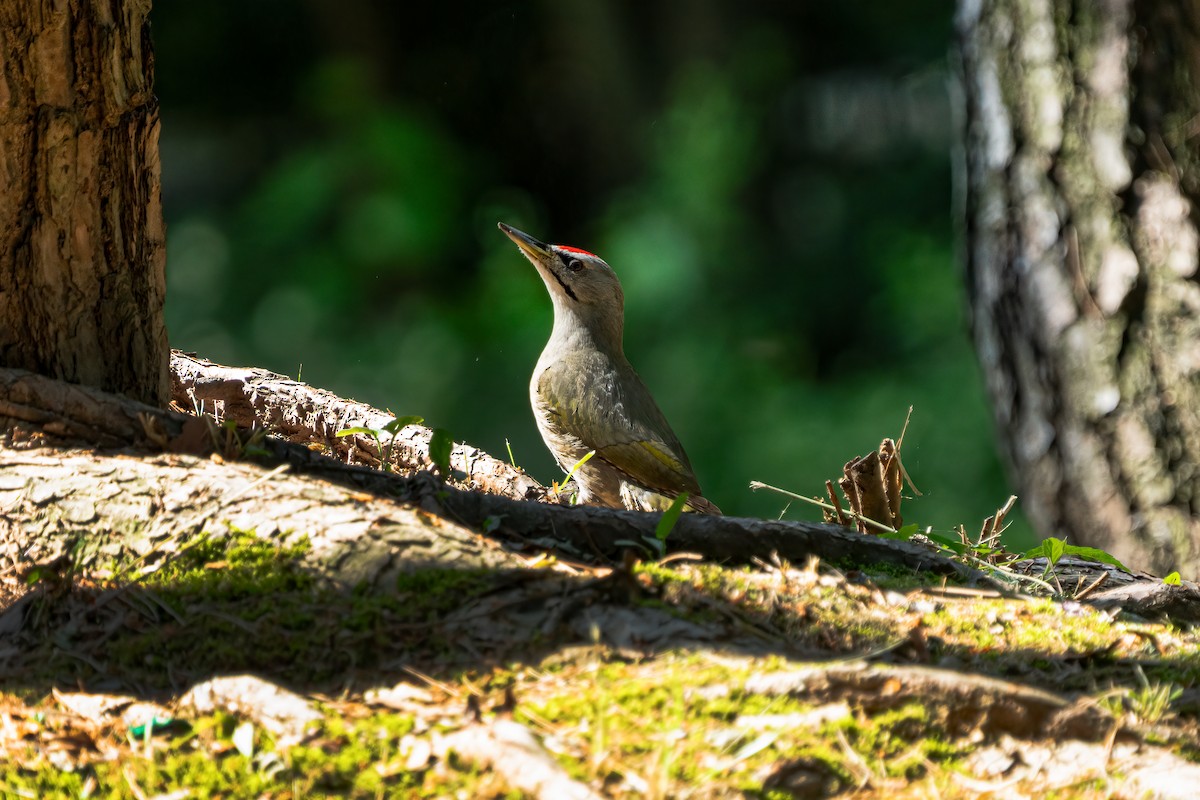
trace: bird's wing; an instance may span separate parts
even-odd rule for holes
[[[631,478],[634,482],[652,490],[663,491],[673,495],[685,490],[690,495],[700,495],[700,488],[690,468],[667,451],[661,441],[641,439],[597,448],[597,456]]]
[[[579,439],[587,448],[640,485],[673,494],[683,491],[699,496],[700,489],[683,448],[650,394],[632,368],[615,365],[599,354],[563,359],[544,370],[539,377],[538,394],[561,430]]]

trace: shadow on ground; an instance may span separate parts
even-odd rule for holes
[[[302,567],[302,546],[283,548],[242,533],[193,547],[141,582],[121,584],[93,575],[42,573],[0,618],[0,689],[28,697],[44,697],[52,688],[123,693],[161,700],[213,676],[251,672],[303,692],[336,697],[420,675],[449,682],[532,664],[581,646],[600,646],[613,658],[637,661],[667,651],[708,651],[800,661],[867,658],[876,662],[931,665],[963,673],[1005,678],[1060,692],[1134,691],[1144,685],[1144,675],[1169,676],[1175,683],[1197,683],[1196,637],[1120,622],[1078,606],[989,596],[951,595],[919,583],[920,576],[838,572],[816,566],[749,569],[690,562],[592,567],[548,559],[535,568],[498,570],[429,568],[403,573],[389,591],[365,591],[329,585]]]

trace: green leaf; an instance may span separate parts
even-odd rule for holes
[[[453,438],[447,430],[442,428],[434,428],[429,443],[429,459],[437,468],[443,477],[451,476],[450,459],[453,446]]]
[[[650,555],[654,555],[654,551],[658,551],[659,558],[664,554],[665,548],[662,542],[645,537],[642,541],[638,541],[626,539],[616,540],[613,544],[616,546],[635,548],[640,550]]]
[[[1065,546],[1065,554],[1074,556],[1089,561],[1108,564],[1116,567],[1126,572],[1131,571],[1117,559],[1113,556],[1105,551],[1095,548],[1070,545]]]
[[[687,492],[681,492],[672,502],[668,509],[664,512],[656,526],[655,533],[656,540],[664,543],[678,521],[689,496]]]
[[[1067,545],[1065,540],[1050,537],[1045,540],[1045,544],[1048,548],[1048,558],[1051,564],[1056,564],[1062,557],[1065,553]]]
[[[403,428],[409,425],[421,425],[424,421],[423,417],[414,415],[409,415],[395,418],[383,426],[383,430],[393,435]]]
[[[340,438],[352,435],[357,435],[361,434],[366,435],[370,435],[378,437],[380,431],[376,429],[359,426],[338,430],[335,435]]]
[[[1131,571],[1116,558],[1105,551],[1095,548],[1067,544],[1064,540],[1048,537],[1043,543],[1025,553],[1024,558],[1031,558],[1046,557],[1050,566],[1057,563],[1064,555],[1068,555],[1092,562],[1109,564],[1127,572]]]
[[[960,555],[966,552],[966,547],[958,536],[953,537],[943,534],[936,533],[928,530],[925,534],[927,538],[939,545]]]
[[[1030,550],[1025,554],[1027,558],[1037,558],[1042,557],[1046,558],[1050,565],[1054,564],[1060,559],[1063,554],[1066,543],[1062,540],[1052,537],[1047,537],[1042,543]]]
[[[648,547],[652,550],[655,558],[662,559],[666,554],[666,546],[665,541],[654,539],[645,538],[645,541]]]
[[[576,471],[595,455],[595,450],[591,450],[575,463],[568,472],[562,482],[563,485],[570,481]]]
[[[901,540],[908,540],[920,532],[920,528],[916,523],[912,523],[903,526],[892,534],[886,534],[886,538]]]
[[[1162,578],[1163,583],[1167,585],[1181,585],[1181,577],[1179,571],[1175,571]]]

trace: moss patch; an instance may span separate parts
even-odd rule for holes
[[[311,554],[302,539],[285,545],[236,530],[191,546],[134,585],[103,576],[74,575],[53,585],[27,611],[24,658],[4,684],[21,695],[0,696],[10,725],[0,768],[0,796],[140,798],[190,788],[197,797],[517,797],[500,772],[451,755],[424,756],[439,738],[480,720],[511,719],[527,727],[570,776],[608,797],[731,796],[772,797],[854,791],[861,797],[972,796],[954,776],[966,770],[971,752],[1000,739],[945,713],[945,699],[882,684],[888,702],[847,692],[770,695],[750,689],[756,679],[808,663],[814,669],[862,658],[945,669],[946,675],[984,675],[1093,698],[1177,752],[1195,758],[1196,711],[1177,705],[1178,690],[1197,686],[1200,635],[1166,625],[1113,617],[1076,605],[914,585],[901,592],[909,577],[888,575],[883,586],[860,573],[782,565],[762,570],[680,562],[612,570],[541,562],[539,567],[505,574],[440,567],[407,571],[383,591],[331,587],[307,570]],[[307,694],[324,716],[319,732],[301,744],[284,747],[246,717],[221,714],[183,720],[146,743],[118,722],[89,723],[64,712],[48,694],[51,687],[116,687],[127,694],[161,700],[213,675],[251,671]],[[653,640],[654,626],[680,621],[709,639],[681,644]],[[397,685],[403,690],[387,706],[364,696],[364,689]],[[1108,787],[1081,783],[1062,796],[1103,797]]]

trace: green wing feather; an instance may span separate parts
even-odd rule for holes
[[[684,491],[699,496],[700,489],[682,446],[640,378],[628,364],[615,364],[603,354],[592,352],[569,356],[547,367],[538,378],[538,393],[563,433],[576,438],[588,449],[595,449],[596,455],[646,488],[674,493]]]
[[[691,468],[665,450],[665,445],[662,441],[639,440],[597,448],[597,457],[602,458],[638,483],[650,489],[666,491],[672,494],[685,491],[692,495],[700,495],[700,489]]]

